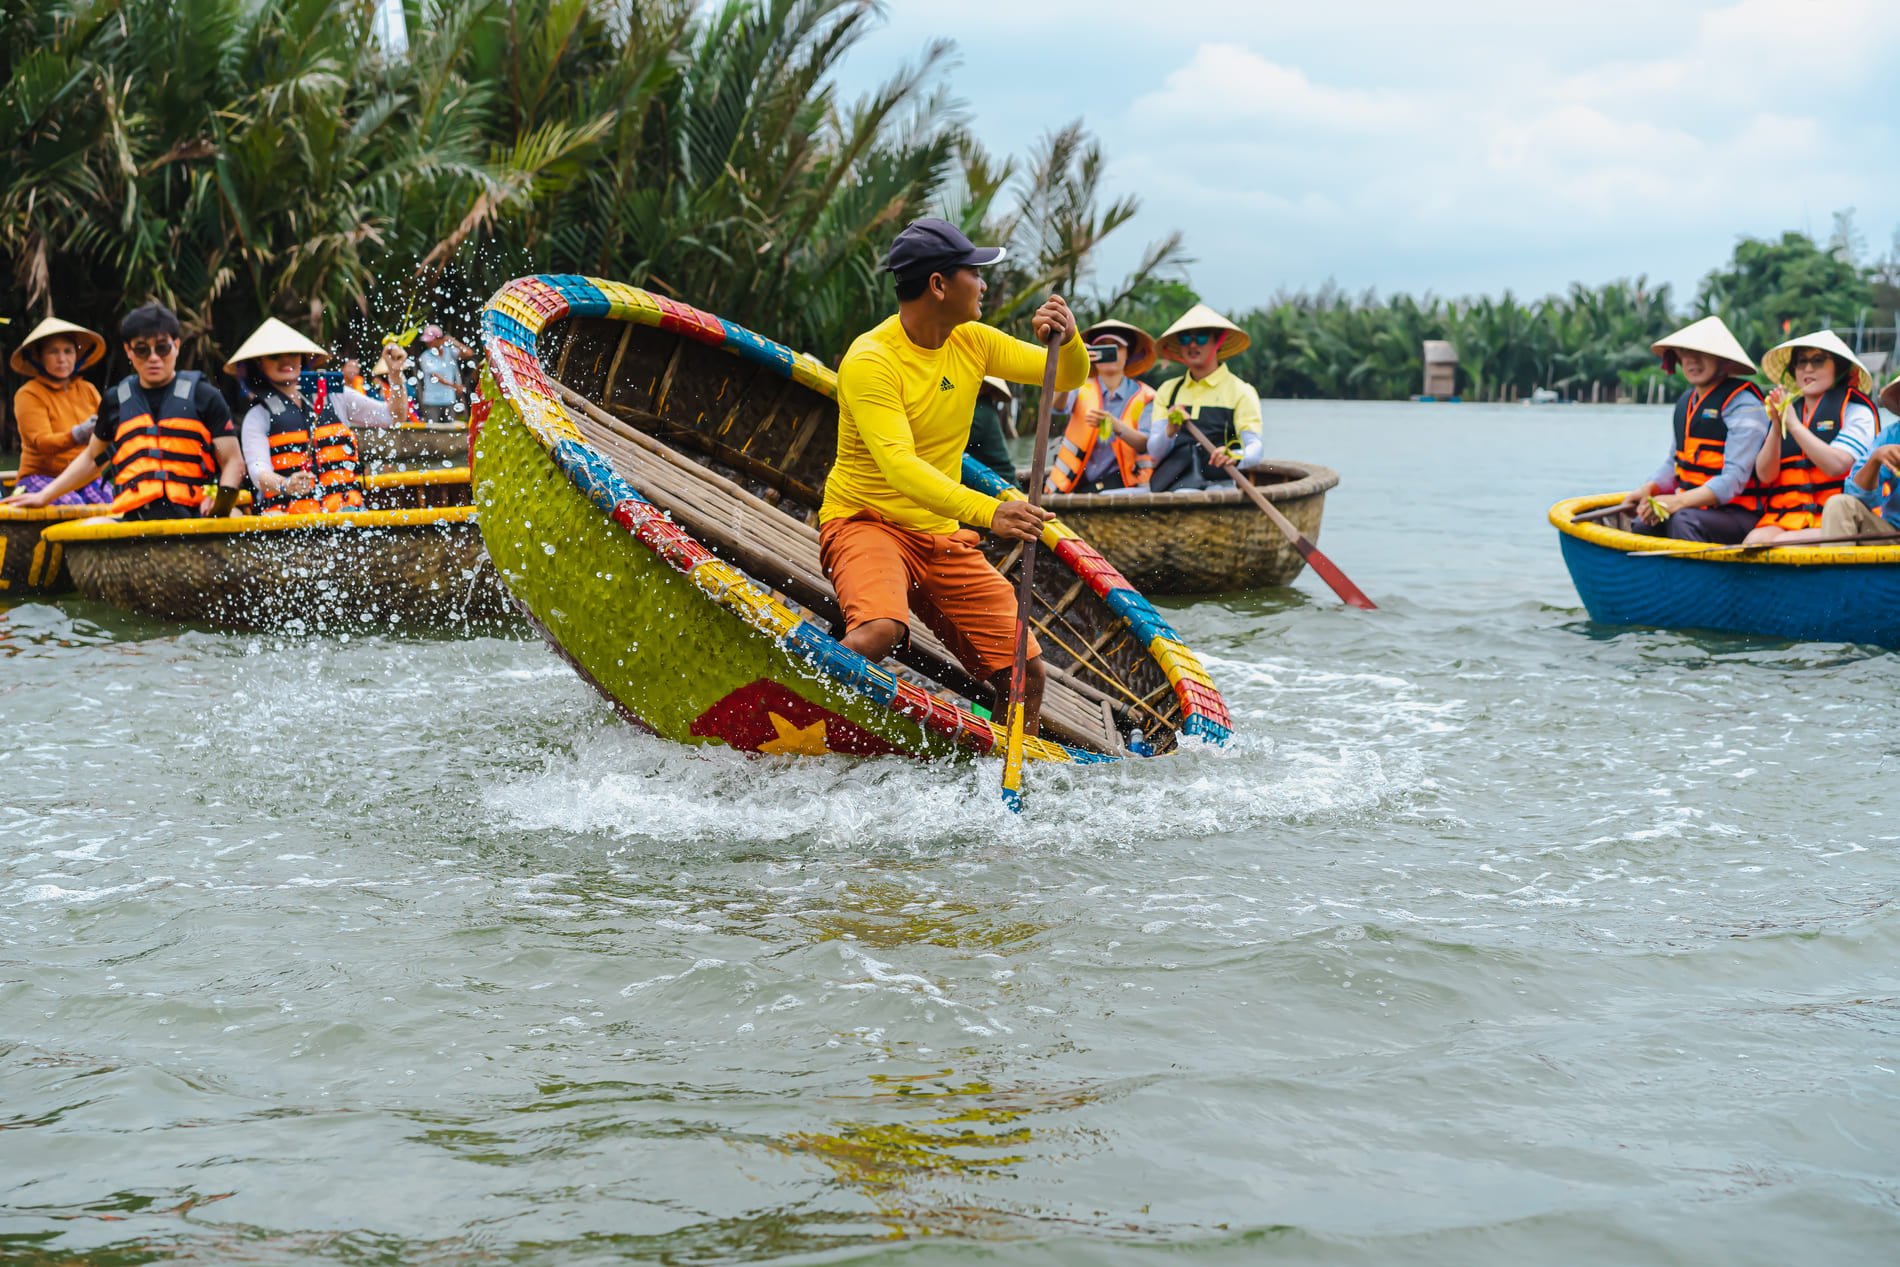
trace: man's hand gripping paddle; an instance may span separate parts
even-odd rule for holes
[[[1004,804],[1014,813],[1021,814],[1023,804],[1023,775],[1025,740],[1025,711],[1027,647],[1035,565],[1040,539],[1025,541],[1019,565],[1018,608],[1006,720],[1006,737],[1001,792]],[[1059,329],[1052,327],[1038,407],[1037,424],[1027,496],[1031,507],[1039,507],[1043,488],[1061,337]]]

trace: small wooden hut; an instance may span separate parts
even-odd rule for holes
[[[1456,372],[1459,358],[1454,344],[1444,340],[1425,340],[1422,345],[1423,377],[1422,395],[1439,400],[1447,400],[1456,395]]]

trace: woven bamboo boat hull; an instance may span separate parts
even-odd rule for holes
[[[64,559],[64,552],[58,543],[44,541],[43,534],[47,528],[97,515],[101,507],[88,506],[53,506],[37,509],[0,507],[0,599],[60,593],[72,588],[72,581]]]
[[[140,615],[228,628],[328,633],[389,631],[407,628],[486,629],[512,624],[513,610],[482,547],[464,470],[372,475],[366,493],[372,509],[357,513],[131,522],[94,518],[62,525],[46,533],[46,542],[60,549],[78,593]]]
[[[1109,560],[1136,587],[1149,594],[1194,595],[1288,585],[1306,565],[1303,557],[1263,513],[1237,488],[1157,494],[1123,493],[1049,496],[1044,503]],[[1284,461],[1265,464],[1256,483],[1272,502],[1310,540],[1318,540],[1326,492],[1338,484],[1338,473],[1318,464]]]
[[[365,429],[357,433],[360,454],[368,469],[385,471],[411,469],[440,469],[465,466],[468,459],[468,429],[466,425],[428,425]]]
[[[1708,630],[1808,641],[1838,642],[1900,647],[1900,545],[1875,544],[1795,547],[1651,559],[1631,556],[1684,547],[1682,542],[1644,536],[1599,523],[1574,523],[1574,515],[1617,502],[1619,493],[1569,499],[1553,506],[1548,517],[1558,531],[1563,557],[1591,619],[1604,624],[1686,630]]]
[[[505,583],[553,647],[629,721],[679,743],[720,744],[755,753],[945,756],[1001,754],[1002,728],[969,708],[975,687],[918,626],[901,665],[874,665],[834,640],[835,598],[817,565],[815,513],[836,444],[835,379],[823,365],[712,315],[620,283],[562,275],[517,279],[488,303],[482,325],[487,364],[473,450],[475,500],[486,545]],[[1230,731],[1226,707],[1199,664],[1150,605],[1070,529],[1051,526],[1037,575],[1039,633],[1052,674],[1042,738],[1029,744],[1030,761],[1089,762],[1120,759],[1131,725],[1165,752],[1183,736],[1223,743]],[[1003,495],[1001,481],[966,462],[965,480]],[[997,562],[1011,570],[1016,553],[997,551]]]

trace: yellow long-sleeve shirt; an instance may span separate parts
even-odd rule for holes
[[[954,534],[961,523],[988,528],[999,500],[962,485],[959,474],[981,379],[987,374],[1018,383],[1041,383],[1047,350],[976,321],[957,326],[942,347],[928,350],[912,342],[895,314],[853,342],[840,367],[838,377],[839,422],[837,459],[827,479],[820,519],[823,523],[869,509],[903,526],[932,534]],[[1072,336],[1059,353],[1057,391],[1078,388],[1088,376],[1087,350],[1078,336]]]

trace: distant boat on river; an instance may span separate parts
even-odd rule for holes
[[[1548,513],[1574,584],[1592,620],[1605,624],[1722,631],[1808,641],[1841,642],[1900,647],[1900,545],[1850,544],[1747,549],[1729,547],[1653,559],[1644,555],[1685,549],[1683,542],[1631,533],[1618,518],[1577,524],[1576,515],[1614,505],[1623,495],[1612,492],[1559,501]]]

